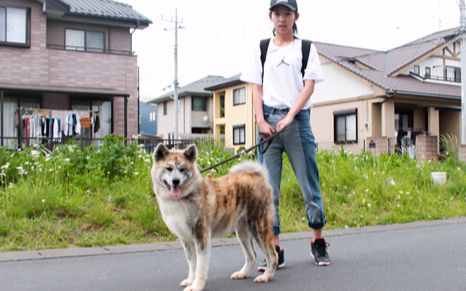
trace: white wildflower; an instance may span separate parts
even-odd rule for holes
[[[22,166],[20,166],[16,167],[17,170],[19,175],[23,176],[27,174],[27,173]]]

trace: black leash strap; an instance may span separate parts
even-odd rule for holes
[[[268,143],[265,149],[260,151],[263,155],[264,154],[272,142],[273,138],[274,138],[281,132],[275,132],[275,133],[268,137],[261,140],[260,142],[253,146],[247,149],[243,150],[237,154],[225,160],[213,165],[203,169],[199,172],[203,173],[212,169],[214,169],[220,166],[233,160],[238,158],[243,155],[266,143]]]

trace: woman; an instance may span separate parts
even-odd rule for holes
[[[264,64],[262,69],[259,45],[255,50],[252,60],[241,75],[241,80],[252,84],[253,92],[253,103],[256,120],[261,135],[266,137],[279,132],[272,141],[266,152],[262,155],[262,161],[267,169],[274,192],[274,199],[276,214],[274,221],[274,241],[279,257],[279,268],[284,266],[284,251],[280,246],[279,236],[280,232],[279,202],[280,184],[282,169],[282,153],[286,152],[300,186],[305,203],[307,222],[312,231],[311,252],[317,265],[326,266],[330,264],[330,259],[327,252],[327,244],[322,235],[322,229],[326,223],[319,183],[319,176],[316,158],[316,148],[315,139],[310,126],[310,111],[311,105],[310,98],[313,93],[315,83],[323,80],[323,75],[316,48],[311,44],[309,58],[303,75],[301,71],[303,56],[301,48],[302,40],[296,37],[297,29],[296,22],[299,16],[296,0],[271,0],[269,12],[269,17],[274,26],[274,37],[270,40]],[[264,270],[263,262],[258,269]]]

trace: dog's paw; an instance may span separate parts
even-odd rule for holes
[[[188,278],[186,279],[181,282],[180,281],[180,286],[182,287],[186,287],[192,284],[193,282],[193,280]]]
[[[183,289],[183,291],[202,291],[202,289],[200,289],[196,288],[191,285]]]
[[[239,280],[244,279],[247,277],[247,273],[241,271],[237,271],[239,272],[236,272],[231,275],[231,279],[235,280]]]
[[[272,278],[273,277],[269,274],[265,274],[257,276],[254,280],[254,282],[259,283],[265,283],[271,280]]]

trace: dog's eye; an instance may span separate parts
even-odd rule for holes
[[[180,170],[179,171],[182,173],[184,173],[186,170],[186,168],[182,167],[178,169]]]
[[[166,167],[166,170],[169,172],[173,171],[173,168],[171,167]]]

